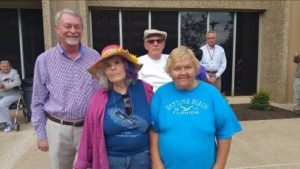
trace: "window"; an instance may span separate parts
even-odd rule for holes
[[[207,19],[207,12],[181,12],[181,44],[189,47],[193,49],[198,49],[203,45],[205,44],[205,38],[207,30],[206,31]]]
[[[164,53],[169,54],[172,50],[178,46],[178,12],[170,11],[152,11],[151,14],[151,28],[160,30],[168,32],[167,33],[167,38],[165,48],[163,52]]]
[[[153,29],[159,29],[167,32],[168,34],[165,48],[163,52],[168,53],[178,45],[178,12],[166,11],[151,11],[153,12],[145,11],[141,11],[125,10],[121,11],[117,10],[106,10],[92,9],[91,14],[92,18],[93,46],[96,50],[101,51],[105,46],[113,43],[116,44],[123,44],[124,47],[134,54],[139,56],[143,55],[147,53],[144,47],[144,43],[143,38],[144,30],[150,27]],[[149,22],[149,14],[151,15],[151,22]],[[122,36],[118,33],[122,30]],[[119,11],[121,15],[121,18],[119,18]],[[152,23],[149,27],[148,23]],[[118,24],[122,22],[122,25]]]
[[[143,36],[144,30],[148,28],[148,12],[146,11],[122,11],[122,17],[123,37],[123,46],[127,49],[132,53],[139,56],[143,55],[147,52],[144,49],[143,40]]]
[[[43,52],[44,52],[44,43],[42,15],[42,11],[39,9],[21,9],[22,32],[23,42],[24,60],[25,74],[25,78],[31,79],[33,78],[34,66],[35,61],[38,56]]]
[[[0,60],[9,60],[13,68],[17,69],[20,75],[24,79],[33,79],[33,70],[36,58],[40,54],[44,51],[43,23],[42,14],[42,9],[0,9],[0,24],[5,26],[0,27],[0,43],[3,45],[0,45]],[[21,63],[23,59],[24,63]]]
[[[184,11],[130,10],[110,10],[92,9],[92,20],[93,44],[95,49],[100,50],[106,45],[113,43],[121,44],[131,52],[139,56],[146,53],[143,44],[143,34],[144,30],[149,28],[162,30],[168,33],[166,44],[163,53],[169,53],[180,44],[185,45],[193,49],[198,48],[205,44],[205,37],[207,29],[217,31],[217,44],[223,47],[225,51],[227,60],[227,66],[225,71],[222,76],[222,90],[227,95],[251,95],[256,92],[257,78],[258,42],[258,27],[259,13],[239,12],[240,13],[228,12]],[[232,46],[235,39],[236,45]],[[236,23],[236,28],[233,27]],[[233,71],[232,67],[236,68]]]
[[[18,11],[15,9],[0,9],[0,25],[2,25],[0,28],[0,56],[0,60],[9,60],[11,64],[12,67],[16,69],[21,73],[21,66],[20,49],[19,38],[18,17]]]
[[[236,47],[236,51],[235,74],[235,95],[251,95],[256,92],[257,85],[257,79],[258,57],[258,32],[259,28],[258,24],[259,18],[259,13],[237,13],[237,24]]]
[[[118,10],[93,10],[92,15],[92,21],[93,45],[94,49],[100,52],[101,54],[102,49],[106,46],[110,44],[119,44],[120,40],[119,39],[119,17]]]
[[[232,91],[231,92],[232,78],[232,71],[233,43],[233,29],[234,17],[234,13],[226,12],[210,12],[209,15],[209,26],[210,30],[212,30],[216,31],[217,35],[217,41],[216,43],[224,48],[227,61],[227,65],[225,70],[221,77],[222,79],[222,92],[225,92],[226,95],[231,95]]]

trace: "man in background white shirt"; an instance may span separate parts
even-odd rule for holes
[[[17,70],[13,69],[10,64],[9,61],[5,60],[0,62],[0,70],[1,68],[0,75],[0,124],[5,123],[5,127],[4,132],[11,132],[13,129],[13,122],[12,124],[9,108],[9,106],[13,103],[17,101],[21,98],[21,94],[19,88],[21,84],[21,80],[17,71]]]
[[[144,45],[145,49],[148,51],[148,54],[139,57],[139,62],[143,64],[143,66],[139,72],[139,79],[143,80],[153,86],[153,90],[154,92],[162,85],[168,82],[173,81],[165,71],[165,66],[168,55],[164,54],[162,54],[162,52],[165,46],[166,36],[167,38],[167,34],[166,32],[154,29],[149,29],[144,31]]]
[[[201,62],[202,65],[206,68],[208,79],[207,81],[214,85],[221,91],[221,76],[225,70],[226,68],[227,62],[224,49],[220,46],[216,44],[216,32],[214,31],[208,31],[206,35],[206,44],[200,48],[203,52],[203,56]]]

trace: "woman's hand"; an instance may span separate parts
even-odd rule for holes
[[[162,162],[161,161],[157,161],[154,163],[152,163],[152,169],[165,169],[165,168]]]
[[[150,148],[152,164],[152,169],[165,169],[165,168],[162,161],[160,157],[158,141],[159,134],[155,133],[152,129],[149,130],[150,144]]]

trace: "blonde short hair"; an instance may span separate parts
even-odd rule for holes
[[[190,58],[192,60],[194,67],[195,65],[196,70],[198,70],[200,65],[199,62],[195,56],[195,55],[191,49],[185,46],[180,46],[172,50],[169,56],[165,67],[165,71],[170,75],[171,65],[173,65],[175,61],[181,58]]]

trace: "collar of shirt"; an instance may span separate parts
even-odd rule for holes
[[[79,53],[77,55],[75,60],[73,61],[75,61],[79,59],[83,56],[84,50],[83,46],[82,46],[80,42]],[[61,46],[59,42],[57,45],[57,47],[58,49],[62,55],[62,56],[66,56],[68,59],[69,57],[65,52],[63,48]]]
[[[211,50],[215,49],[215,44],[214,47],[212,47],[207,44],[207,47]]]

